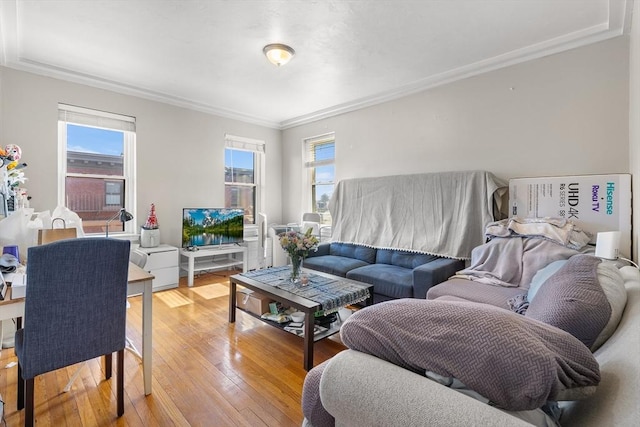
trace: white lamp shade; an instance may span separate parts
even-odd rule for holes
[[[599,232],[597,235],[595,256],[601,258],[610,260],[614,260],[618,258],[619,247],[620,239],[620,231],[612,231],[610,232]]]

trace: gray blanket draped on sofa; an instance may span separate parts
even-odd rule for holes
[[[494,219],[494,201],[499,205],[500,198],[506,190],[507,183],[487,171],[462,171],[389,176],[385,177],[348,179],[338,182],[330,202],[329,208],[332,216],[332,241],[352,243],[378,248],[394,248],[457,259],[469,259],[473,248],[484,243],[484,227]]]

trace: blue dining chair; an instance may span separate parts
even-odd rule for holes
[[[105,379],[111,378],[112,368],[112,353],[117,352],[117,414],[119,418],[124,412],[124,398],[123,385],[127,286],[130,245],[129,241],[101,238],[84,238],[59,241],[28,249],[24,326],[15,333],[15,350],[18,360],[18,381],[17,410],[25,409],[25,426],[32,426],[34,421],[34,379],[38,375],[101,356],[105,355]]]
[[[143,269],[146,263],[147,259],[147,254],[143,253],[139,251],[133,250],[130,254],[130,261]],[[127,335],[126,339],[125,350],[131,352],[141,363],[143,360],[142,355],[135,345],[131,339]],[[80,374],[82,369],[88,362],[83,362],[76,370],[69,380],[65,387],[63,388],[63,392],[69,392],[71,389],[73,384],[77,378]],[[127,299],[126,307],[129,309],[131,305]]]

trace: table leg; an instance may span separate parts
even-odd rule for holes
[[[236,284],[234,280],[230,278],[229,283],[230,283],[229,300],[229,323],[234,323],[236,319]]]
[[[305,314],[304,339],[304,369],[308,371],[313,368],[314,335],[315,317],[313,312],[307,311]]]
[[[248,262],[247,255],[248,257],[248,252],[249,251],[245,250],[242,252],[243,260],[243,273],[246,273],[248,270]]]
[[[188,257],[188,287],[192,287],[194,282],[194,264],[195,257],[191,254],[189,254]]]
[[[152,289],[151,280],[149,283],[144,285],[143,296],[143,317],[142,322],[143,334],[142,338],[143,342],[142,349],[143,374],[145,395],[150,395],[152,391]]]

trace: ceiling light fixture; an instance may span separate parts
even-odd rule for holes
[[[274,43],[276,44],[268,44],[263,48],[263,52],[269,61],[278,67],[287,63],[288,63],[295,54],[294,49],[289,46],[282,44]]]

